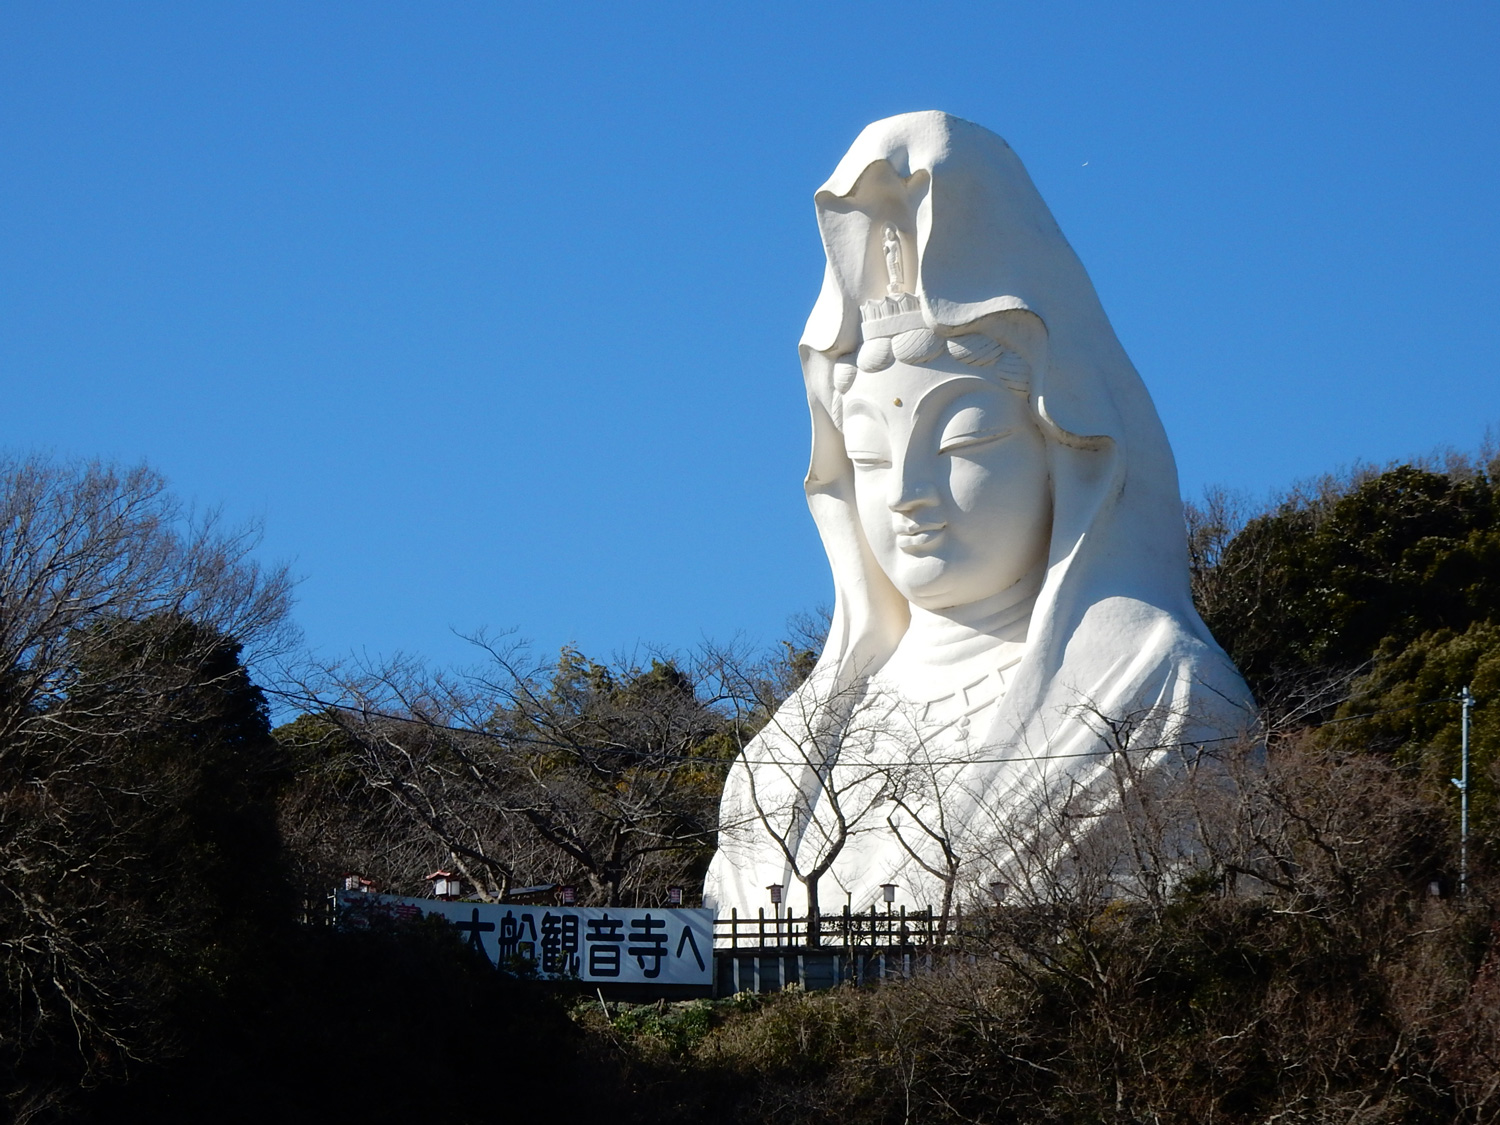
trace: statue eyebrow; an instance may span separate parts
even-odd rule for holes
[[[978,374],[958,374],[936,385],[920,396],[911,406],[915,417],[920,415],[923,407],[938,393],[957,387],[957,391],[943,405],[951,405],[952,398],[962,394],[984,391],[994,391],[999,392],[1005,389],[1001,384]]]
[[[877,422],[882,421],[879,413],[865,400],[845,396],[841,418],[846,422],[852,417],[863,417]]]

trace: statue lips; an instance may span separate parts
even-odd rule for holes
[[[902,551],[908,554],[925,554],[935,549],[941,541],[947,525],[943,523],[925,525],[917,525],[905,529],[897,528],[896,545]]]

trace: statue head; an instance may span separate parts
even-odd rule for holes
[[[1035,318],[993,316],[956,334],[938,335],[924,324],[903,328],[916,304],[909,294],[864,304],[861,348],[835,367],[833,413],[850,463],[861,530],[882,572],[908,603],[938,612],[994,598],[1024,582],[1036,584],[1047,555],[1052,503],[1046,444],[1029,400],[1031,363],[1045,351]]]
[[[1076,642],[1086,617],[1101,630],[1109,613],[1143,603],[1192,624],[1175,465],[1153,404],[1111,327],[1085,272],[1014,152],[994,133],[945,113],[909,113],[865,128],[814,199],[828,267],[800,347],[814,429],[806,492],[833,570],[836,613],[822,669],[853,674],[882,666],[907,631],[914,607],[938,611],[976,603],[1018,586],[1037,596],[1027,632],[1028,655],[1007,698],[1019,723],[1041,706],[1041,697],[1078,677],[1063,667],[1072,659],[1117,659],[1116,646],[1081,648]]]

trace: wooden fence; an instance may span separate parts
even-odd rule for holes
[[[866,912],[853,912],[846,906],[837,913],[821,915],[814,930],[809,916],[799,917],[789,910],[774,910],[769,916],[762,907],[755,916],[741,916],[737,910],[715,920],[715,946],[719,949],[828,948],[929,949],[950,943],[966,927],[961,910],[945,917],[929,908],[911,911],[905,907],[886,909],[875,907]]]

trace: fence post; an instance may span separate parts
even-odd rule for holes
[[[758,945],[760,949],[765,949],[766,943],[764,908],[760,907],[758,910],[759,919],[758,924]]]
[[[730,920],[731,938],[731,950],[737,949],[738,923],[738,917],[737,908],[732,908]]]

